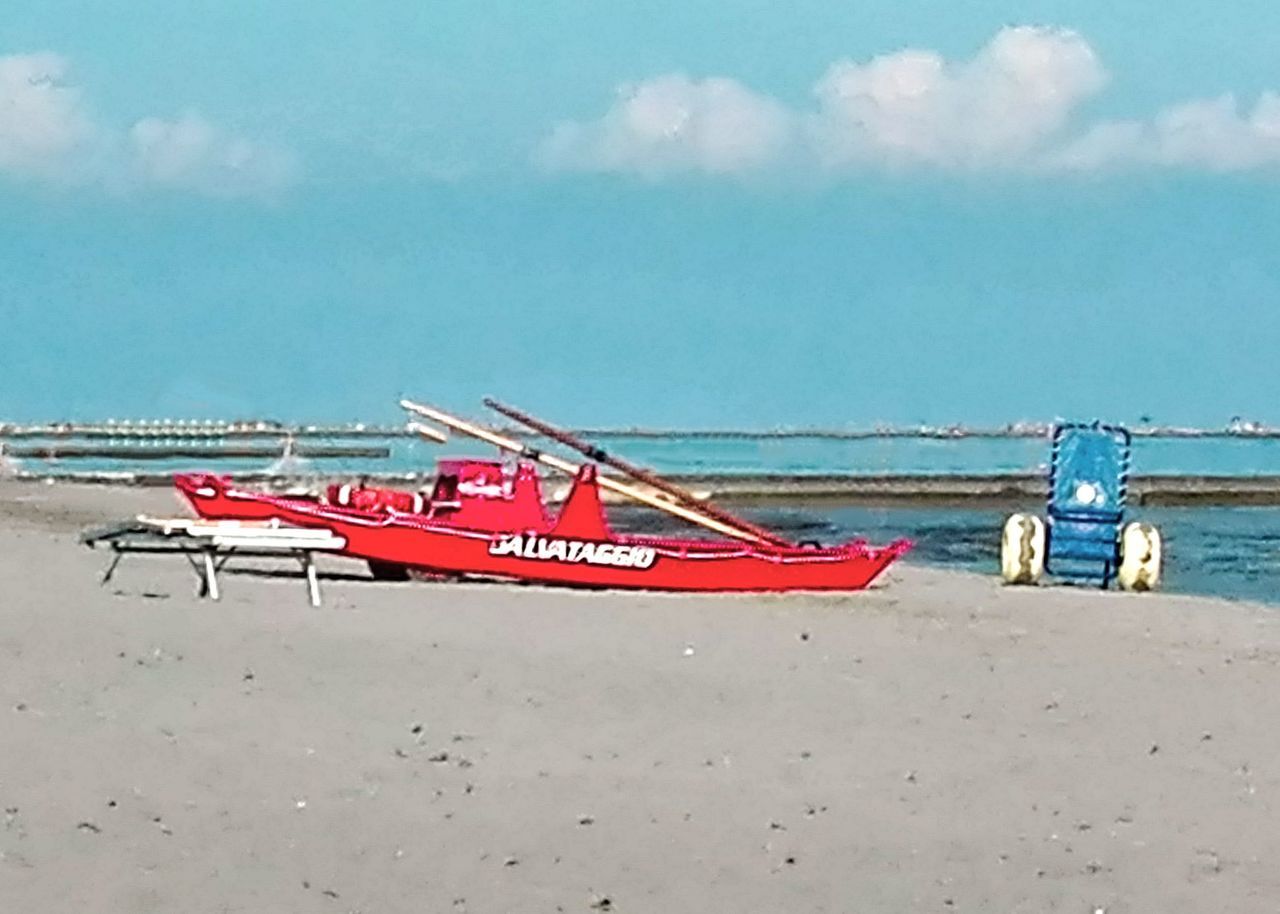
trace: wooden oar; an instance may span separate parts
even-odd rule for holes
[[[636,480],[671,496],[684,506],[714,520],[750,534],[758,539],[777,546],[790,546],[788,542],[770,531],[745,521],[714,505],[700,500],[690,492],[644,468],[633,465],[568,432],[491,398],[484,398],[484,404],[504,416],[522,424],[537,432],[582,454],[591,460],[614,468]]]
[[[550,454],[543,453],[520,442],[479,426],[474,425],[428,406],[402,399],[399,404],[406,410],[425,417],[463,434],[471,436],[507,451],[536,461],[571,476],[578,473],[580,466]],[[600,475],[598,482],[600,486],[641,503],[727,536],[755,544],[765,544],[761,538],[630,486]]]

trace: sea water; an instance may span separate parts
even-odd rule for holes
[[[593,440],[612,453],[662,473],[678,474],[815,475],[838,474],[917,474],[930,475],[1035,472],[1048,466],[1050,442],[1044,437],[885,437],[847,438],[830,435],[772,435],[642,434],[611,433],[596,435]],[[1237,436],[1189,438],[1134,438],[1133,469],[1140,474],[1232,475],[1280,474],[1280,438]],[[345,476],[429,472],[437,456],[492,454],[494,449],[473,440],[456,437],[444,445],[402,436],[366,437],[332,436],[306,438],[307,444],[360,444],[386,447],[390,456],[379,459],[287,459],[290,468]],[[77,472],[169,472],[210,467],[209,462],[190,459],[124,461],[98,458],[52,461],[26,459],[21,467],[34,473],[67,474]],[[214,469],[228,472],[265,471],[280,461],[218,460]],[[225,440],[214,437],[183,441],[214,446]],[[158,449],[174,442],[158,436],[147,440]]]

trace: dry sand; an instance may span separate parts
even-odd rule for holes
[[[196,600],[193,576],[178,557],[129,557],[107,588],[95,579],[108,557],[76,545],[81,525],[175,506],[168,493],[0,484],[0,806],[0,908],[6,911],[629,912],[985,911],[1232,912],[1280,910],[1280,642],[1274,610],[1205,599],[1000,588],[992,579],[905,566],[872,592],[842,596],[700,598],[577,592],[498,585],[376,584],[350,578],[324,580],[325,607],[311,610],[298,579],[226,574],[221,604]],[[328,565],[359,576],[359,564]]]

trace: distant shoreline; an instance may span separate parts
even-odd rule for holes
[[[994,508],[1043,500],[1047,489],[1047,476],[1036,473],[995,474],[672,474],[667,478],[690,489],[707,493],[711,499],[732,503],[787,504],[818,502],[870,506]],[[1130,478],[1129,503],[1136,506],[1280,506],[1280,475],[1235,476],[1183,475],[1138,475]],[[318,492],[330,481],[358,477],[372,482],[414,488],[428,485],[435,476],[430,472],[310,473],[283,473],[264,471],[228,472],[238,482],[278,489],[306,489]],[[32,484],[48,483],[130,487],[166,487],[172,485],[172,472],[86,472],[59,474],[20,471],[9,475],[10,480]],[[549,479],[548,493],[557,486]]]
[[[866,429],[714,430],[602,429],[577,432],[608,450],[626,453],[679,483],[719,500],[742,503],[998,507],[1044,500],[1050,423],[1014,422],[1000,428],[922,426]],[[17,425],[0,423],[0,478],[130,486],[169,486],[175,469],[210,469],[245,483],[317,491],[330,481],[360,479],[418,488],[432,481],[435,446],[404,427],[364,425],[288,425],[266,420],[222,422],[168,419],[159,421]],[[1145,426],[1134,429],[1135,445],[1136,465],[1146,472],[1132,476],[1130,499],[1134,505],[1207,506],[1280,505],[1280,431],[1235,419],[1227,429],[1209,429]],[[504,426],[503,433],[541,447],[538,436]]]
[[[289,424],[271,420],[164,420],[89,422],[8,423],[0,421],[0,442],[7,440],[51,439],[124,440],[278,439],[285,438],[301,439],[415,438],[417,434],[403,426],[356,423],[322,424]],[[936,425],[878,425],[865,429],[809,427],[762,429],[673,429],[633,427],[575,429],[574,434],[592,438],[707,439],[769,440],[776,439],[849,440],[909,438],[924,439],[1032,439],[1049,437],[1055,424],[1047,422],[1018,422],[998,427],[969,426],[962,424]],[[1280,429],[1250,422],[1236,422],[1223,428],[1141,425],[1128,427],[1134,438],[1280,439]],[[523,427],[495,424],[488,426],[504,434],[520,438],[538,437]]]

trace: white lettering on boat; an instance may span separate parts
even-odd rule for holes
[[[570,564],[585,564],[645,570],[653,566],[656,560],[656,551],[649,547],[541,537],[536,535],[514,535],[491,541],[488,552],[495,557],[512,556],[541,561],[552,561]]]

